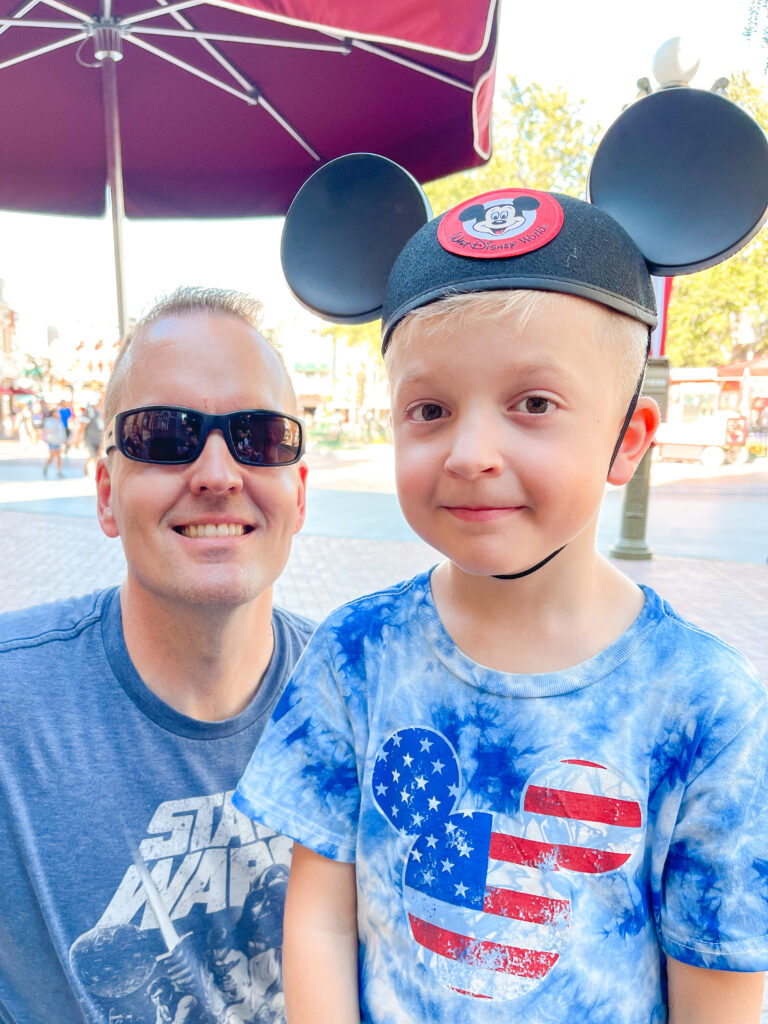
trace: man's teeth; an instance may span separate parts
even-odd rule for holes
[[[181,532],[183,536],[191,538],[208,538],[232,536],[242,536],[246,531],[246,527],[242,524],[232,524],[195,524],[181,527]]]

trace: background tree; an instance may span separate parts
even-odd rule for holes
[[[580,104],[569,99],[564,89],[548,90],[536,83],[523,86],[511,75],[494,114],[494,152],[490,161],[482,167],[441,179],[425,187],[435,214],[441,213],[470,196],[501,187],[519,187],[558,191],[578,197],[585,195],[587,173],[592,154],[596,148],[599,126],[585,122],[581,117]]]
[[[751,0],[745,35],[750,38],[754,35],[759,36],[768,47],[768,0]],[[768,58],[766,61],[766,68],[768,71]]]
[[[724,365],[749,353],[756,355],[768,348],[768,241],[764,230],[746,247],[726,262],[708,270],[675,279],[672,289],[665,352],[674,366]],[[750,113],[764,130],[768,130],[768,101],[764,93],[752,83],[745,73],[737,73],[732,76],[728,89],[728,98]],[[744,343],[745,335],[751,339]]]

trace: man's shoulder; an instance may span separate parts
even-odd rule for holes
[[[303,637],[305,644],[309,638],[317,627],[317,621],[301,614],[288,610],[278,605],[273,605],[273,621],[277,623],[281,629],[288,630],[299,637]]]
[[[41,647],[50,643],[74,639],[101,619],[107,598],[118,588],[108,588],[85,595],[34,606],[0,614],[0,654],[8,652]]]

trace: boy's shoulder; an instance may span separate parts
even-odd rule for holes
[[[653,602],[660,625],[669,639],[659,643],[657,651],[660,662],[684,662],[693,658],[712,667],[716,664],[723,668],[745,673],[760,682],[757,672],[743,653],[721,637],[686,618],[675,610],[668,601],[649,587],[642,586],[647,601]]]
[[[657,626],[646,649],[645,664],[638,682],[650,697],[662,705],[676,708],[678,716],[686,715],[690,723],[697,721],[706,748],[725,745],[750,723],[762,722],[764,729],[768,730],[768,691],[755,668],[744,654],[721,638],[681,616],[663,598],[645,586],[647,604],[651,604],[657,619]]]
[[[352,632],[363,630],[375,635],[386,625],[396,625],[403,622],[417,610],[429,597],[432,568],[390,586],[361,596],[343,604],[330,613],[318,628],[318,632],[325,632],[341,637]]]

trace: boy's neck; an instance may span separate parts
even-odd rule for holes
[[[487,667],[508,673],[535,674],[564,670],[593,657],[616,641],[635,621],[645,603],[641,590],[593,549],[591,558],[577,557],[579,552],[566,548],[552,562],[530,576],[515,581],[469,575],[450,562],[442,563],[432,574],[432,593],[438,613],[446,630],[458,647],[471,659]]]

